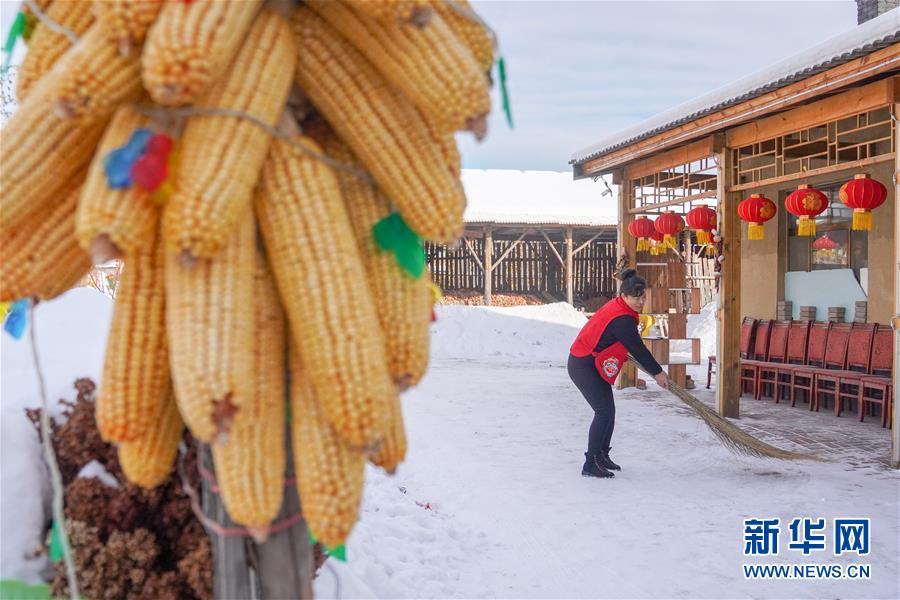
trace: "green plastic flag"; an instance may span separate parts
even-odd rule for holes
[[[424,245],[420,237],[409,228],[398,212],[394,212],[373,225],[373,235],[380,250],[393,252],[398,265],[405,271],[415,278],[419,278],[424,271],[425,265]]]
[[[342,544],[335,547],[330,547],[322,543],[325,552],[330,556],[342,562],[346,562],[346,546]],[[308,534],[308,538],[310,545],[314,545],[318,543],[315,537],[309,529],[307,529]]]
[[[63,550],[61,538],[57,523],[54,521],[52,526],[49,553],[51,561],[55,563],[63,559]]]
[[[18,38],[24,34],[26,23],[25,14],[21,11],[19,11],[8,33],[3,49],[3,51],[6,55],[3,68],[4,72],[8,69],[12,58],[12,54]]]
[[[504,58],[501,56],[498,60],[498,68],[503,109],[506,116],[509,127],[513,130],[513,121],[511,111],[511,107],[509,94],[507,86],[507,80],[505,62]]]

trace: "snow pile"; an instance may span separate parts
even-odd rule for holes
[[[571,171],[537,171],[464,169],[461,176],[467,196],[467,206],[464,217],[467,222],[530,223],[547,223],[601,225],[616,225],[618,205],[614,186],[607,184],[612,194],[602,195],[608,188],[602,183],[589,180],[574,181]]]
[[[0,441],[0,528],[4,540],[0,547],[0,578],[16,578],[35,583],[40,582],[39,573],[45,564],[44,558],[34,560],[29,556],[43,542],[40,538],[49,508],[49,487],[40,444],[33,426],[24,413],[25,408],[41,406],[37,378],[33,365],[29,331],[18,342],[3,332],[0,348],[2,355],[0,386],[0,423],[2,430]],[[49,400],[53,406],[51,415],[61,412],[55,405],[58,398],[70,398],[74,395],[72,385],[78,377],[90,377],[98,382],[112,306],[111,299],[90,288],[73,289],[56,300],[39,303],[35,309],[37,342]]]
[[[568,304],[563,302],[546,305],[506,307],[493,307],[442,305],[436,307],[437,321],[432,324],[432,359],[493,359],[565,362],[568,356],[569,348],[586,320],[585,316]]]
[[[700,338],[701,342],[701,364],[705,364],[708,357],[716,354],[717,331],[716,308],[716,302],[712,301],[702,308],[699,315],[688,315],[687,334],[688,338]]]

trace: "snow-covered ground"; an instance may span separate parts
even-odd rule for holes
[[[565,304],[538,307],[497,308],[440,306],[434,329],[434,360],[427,378],[403,398],[410,443],[408,458],[394,478],[370,469],[360,521],[348,543],[348,563],[329,562],[315,584],[319,597],[651,597],[662,598],[782,597],[900,598],[898,473],[881,469],[851,469],[840,463],[796,464],[735,457],[726,451],[699,420],[687,414],[672,397],[650,384],[647,392],[617,392],[617,422],[612,455],[624,468],[613,480],[592,480],[579,476],[591,411],[566,376],[564,362],[569,345],[585,319]],[[45,493],[39,451],[31,425],[20,417],[22,406],[36,403],[27,341],[14,342],[4,335],[2,350],[2,457],[0,578],[15,577],[35,581],[41,563],[23,558],[37,545]],[[110,301],[91,290],[77,290],[38,309],[38,336],[52,398],[71,395],[69,387],[76,375],[98,376]],[[788,548],[787,524],[796,517],[857,517],[871,517],[871,554],[862,558],[834,557],[830,550],[807,557]],[[744,564],[872,564],[871,579],[826,581],[746,581],[740,568]],[[779,558],[745,560],[743,518],[780,518],[783,525]],[[712,317],[709,311],[692,326],[701,331]]]

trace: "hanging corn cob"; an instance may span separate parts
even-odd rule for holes
[[[166,322],[170,352],[170,364],[176,397],[182,417],[194,436],[204,442],[223,442],[235,418],[240,418],[240,412],[252,394],[253,342],[253,283],[255,240],[255,226],[249,204],[222,251],[215,259],[200,260],[188,268],[175,254],[167,253],[166,268]]]
[[[134,49],[140,47],[149,29],[155,20],[164,3],[163,0],[94,0],[94,13],[108,39],[115,43],[121,56],[130,56]]]
[[[437,15],[425,28],[417,28],[391,21],[385,22],[370,16],[365,8],[369,3],[356,4],[333,0],[307,0],[307,5],[323,18],[369,60],[382,76],[405,95],[438,130],[445,133],[461,130],[474,131],[479,139],[486,133],[486,116],[490,108],[488,80],[468,48],[461,43],[443,20]]]
[[[394,474],[398,466],[405,458],[407,447],[407,440],[402,411],[401,398],[397,396],[392,404],[391,419],[391,424],[389,432],[384,441],[376,452],[370,455],[370,461],[374,464],[383,468],[388,474]]]
[[[247,120],[230,116],[197,116],[190,119],[181,140],[182,161],[177,179],[176,191],[168,202],[164,216],[166,240],[170,250],[202,258],[212,258],[228,238],[239,215],[251,203],[253,189],[266,156],[271,136],[257,125]],[[274,126],[287,98],[297,54],[290,25],[284,17],[265,9],[258,16],[234,62],[224,76],[201,102],[203,106],[242,111]]]
[[[322,408],[322,397],[317,395],[295,345],[291,342],[290,369],[291,425],[293,450],[298,492],[302,501],[303,514],[312,537],[332,550],[344,543],[356,521],[363,490],[365,457],[364,452],[349,447],[335,434]]]
[[[246,34],[261,4],[261,0],[235,1],[166,2],[149,32],[141,60],[143,84],[155,102],[166,105],[178,105],[194,103],[218,80],[246,38]]]
[[[433,11],[428,4],[428,0],[347,0],[348,3],[373,18],[387,22],[405,25],[411,24],[420,28],[432,22]]]
[[[457,239],[462,233],[465,196],[460,182],[449,173],[445,166],[441,148],[433,142],[427,125],[421,116],[403,95],[389,86],[366,59],[319,16],[302,6],[296,10],[294,21],[300,48],[297,69],[297,81],[336,131],[347,143],[401,213],[411,228],[427,239],[446,242]]]
[[[494,40],[491,34],[485,27],[472,17],[474,12],[467,0],[430,0],[431,5],[437,14],[446,22],[456,35],[471,51],[483,71],[490,72],[494,61]]]
[[[0,221],[0,228],[4,235],[23,226],[38,209],[69,191],[72,180],[89,162],[106,123],[107,119],[62,120],[54,113],[51,92],[57,77],[65,73],[72,55],[68,55],[59,62],[59,67],[41,81],[0,132],[0,140],[3,150],[0,154],[0,212],[4,216]]]
[[[277,515],[281,507],[284,487],[285,457],[285,373],[287,353],[284,316],[267,260],[261,251],[257,249],[254,281],[255,307],[253,374],[253,390],[246,407],[231,429],[226,442],[212,447],[217,480],[225,506],[232,520],[249,528],[258,542],[264,539],[267,527]]]
[[[128,442],[147,435],[166,400],[170,387],[168,342],[166,338],[165,277],[165,259],[163,245],[158,232],[153,231],[141,247],[126,257],[116,292],[116,299],[108,337],[103,371],[95,410],[98,428],[104,440],[115,442]]]
[[[64,119],[104,116],[110,114],[122,103],[136,99],[141,91],[140,68],[138,57],[124,57],[119,54],[116,44],[108,38],[100,24],[94,23],[69,53],[71,61],[64,72],[57,72],[56,84],[52,92],[56,112]]]
[[[178,446],[181,440],[184,426],[171,388],[169,388],[165,395],[162,403],[156,412],[146,433],[133,441],[121,444],[118,449],[118,457],[121,468],[128,481],[147,489],[153,488],[165,481],[172,469],[178,450]]]
[[[372,232],[373,226],[391,212],[389,202],[378,189],[349,173],[338,171],[337,175],[344,203],[366,271],[366,275],[373,297],[378,299],[375,306],[384,337],[389,371],[395,384],[403,389],[417,384],[426,371],[429,351],[431,298],[427,277],[413,278],[399,267],[393,255],[377,248]],[[324,150],[329,156],[358,167],[358,162],[344,143],[332,134],[324,138]]]
[[[0,301],[4,302],[32,296],[41,299],[50,299],[66,291],[76,284],[91,268],[90,258],[78,245],[74,232],[75,211],[81,187],[82,175],[70,182],[70,190],[54,204],[49,204],[37,211],[20,227],[0,236]]]
[[[374,449],[385,435],[393,390],[384,355],[384,340],[378,324],[372,296],[365,282],[364,269],[342,201],[337,181],[330,167],[280,141],[274,141],[263,171],[261,185],[255,197],[256,213],[291,329],[309,377],[337,434],[346,442],[358,448]],[[310,139],[297,136],[295,140],[314,152],[322,152]]]
[[[101,263],[121,255],[130,255],[152,238],[159,220],[160,208],[152,198],[151,193],[142,186],[134,185],[112,187],[104,165],[112,152],[126,144],[136,131],[146,128],[150,120],[137,112],[133,106],[125,105],[116,112],[96,150],[80,200],[76,217],[76,234],[83,248],[90,251],[96,263]]]
[[[63,34],[55,31],[37,21],[37,16],[31,15],[35,22],[35,28],[30,40],[28,50],[18,71],[16,95],[20,104],[27,98],[31,90],[40,79],[51,70],[53,66],[73,45],[71,40]],[[83,35],[94,21],[90,0],[61,0],[50,5],[48,1],[41,7],[49,18],[72,31],[77,36]]]
[[[21,8],[25,20],[24,29],[22,36],[25,41],[29,43],[40,21],[36,14],[31,9],[27,4],[23,2]],[[40,10],[46,14],[53,0],[34,0],[39,10]]]

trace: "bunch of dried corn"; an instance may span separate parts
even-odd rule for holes
[[[314,536],[331,548],[343,544],[357,519],[367,458],[392,473],[406,454],[406,439],[399,392],[420,381],[427,368],[431,298],[420,238],[449,241],[461,235],[465,202],[454,130],[480,131],[489,103],[482,44],[491,38],[481,26],[440,0],[310,0],[305,4],[256,0],[181,2],[157,0],[37,0],[50,18],[74,32],[77,42],[39,22],[19,78],[20,108],[0,132],[4,151],[0,156],[0,300],[54,297],[76,283],[96,260],[123,259],[95,416],[104,438],[117,443],[124,475],[144,488],[158,485],[171,470],[185,426],[195,438],[212,445],[217,488],[231,517],[257,539],[265,536],[283,504],[288,426],[304,515]],[[292,112],[302,96],[312,124],[313,136],[301,136]],[[384,222],[399,227],[384,234]]]

